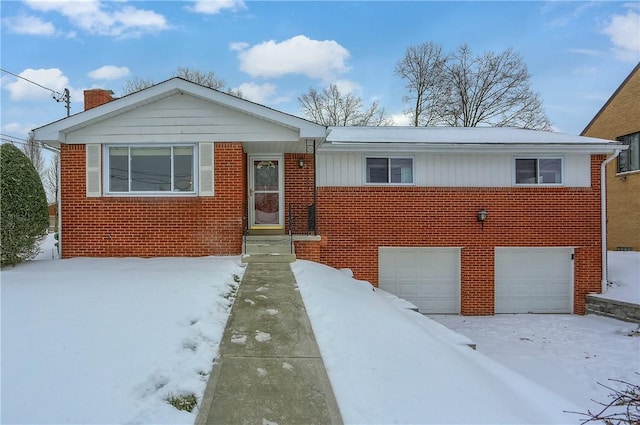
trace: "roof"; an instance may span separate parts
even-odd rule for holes
[[[267,107],[236,96],[194,83],[179,77],[175,77],[137,92],[132,93],[104,104],[34,129],[37,140],[48,142],[65,142],[65,134],[78,129],[123,113],[170,96],[177,93],[190,95],[246,114],[261,119],[299,131],[300,138],[323,138],[326,134],[326,127],[296,116]]]
[[[621,91],[633,76],[637,72],[640,70],[640,62],[639,62],[615,91],[606,102],[600,109],[583,130],[581,133],[581,135],[585,134],[589,129],[606,109],[610,105],[613,100]]]
[[[446,149],[464,148],[465,150],[493,148],[494,149],[523,147],[527,149],[544,148],[548,149],[583,150],[595,153],[610,153],[622,147],[617,143],[609,140],[546,131],[516,128],[500,127],[408,127],[391,126],[387,127],[329,127],[329,133],[323,146],[325,150],[337,150],[350,149],[360,150],[378,147],[392,148],[397,150]]]

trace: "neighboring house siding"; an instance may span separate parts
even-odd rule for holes
[[[86,158],[84,145],[62,145],[61,153],[62,257],[67,258],[80,256],[109,257],[137,256],[141,257],[170,256],[238,255],[241,250],[244,209],[247,183],[243,178],[246,167],[245,157],[240,143],[215,143],[215,197],[186,196],[182,197],[150,197],[120,196],[87,197],[85,186]]]
[[[606,172],[607,200],[607,249],[612,250],[623,248],[630,248],[640,252],[640,170],[617,175],[617,159],[608,164]],[[582,133],[584,136],[615,140],[619,137],[633,133],[640,132],[640,65],[638,65],[630,75]]]
[[[461,262],[461,313],[467,315],[494,314],[494,247],[519,247],[548,246],[575,247],[574,313],[581,314],[585,312],[584,300],[587,293],[600,291],[600,198],[599,167],[605,156],[593,155],[590,162],[591,188],[545,187],[491,188],[485,187],[453,188],[423,187],[382,187],[378,186],[358,187],[319,187],[318,192],[318,206],[319,231],[326,246],[321,248],[321,262],[337,268],[352,268],[356,278],[378,284],[378,246],[394,247],[410,246],[419,247],[462,247]],[[482,208],[488,209],[489,216],[483,230],[476,219],[477,211]]]
[[[410,156],[415,158],[415,185],[429,187],[513,187],[514,157],[539,156],[555,156],[551,154],[528,153],[508,154],[442,154],[419,153],[410,155],[402,154],[398,156]],[[376,156],[376,153],[365,154],[357,153],[321,153],[318,160],[318,186],[364,186],[364,157],[369,156]],[[591,183],[590,166],[590,154],[572,154],[554,155],[564,159],[564,186],[579,187],[589,187]],[[388,152],[379,155],[390,156]]]

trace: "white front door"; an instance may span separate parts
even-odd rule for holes
[[[250,156],[249,161],[249,223],[250,229],[284,229],[284,202],[283,189],[284,185],[283,166],[284,161],[282,156]]]

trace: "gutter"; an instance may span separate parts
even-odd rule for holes
[[[621,149],[616,149],[613,155],[602,162],[601,167],[601,226],[602,262],[602,270],[601,293],[606,293],[608,285],[607,266],[607,227],[606,204],[606,165],[618,157],[621,152]]]

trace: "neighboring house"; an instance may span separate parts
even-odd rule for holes
[[[582,132],[580,135],[620,141],[628,146],[628,150],[621,152],[616,161],[612,161],[607,167],[606,187],[607,203],[607,249],[612,250],[631,250],[640,251],[640,62],[631,72]]]
[[[351,268],[355,276],[416,303],[423,312],[475,315],[517,312],[585,313],[585,294],[602,290],[600,164],[620,146],[605,140],[529,130],[496,128],[327,127],[174,77],[144,90],[112,101],[110,93],[100,89],[84,92],[88,110],[34,130],[36,139],[61,148],[61,246],[63,258],[82,256],[181,256],[240,255],[244,234],[285,233],[291,224],[294,235],[318,235],[295,237],[296,256],[341,268]]]

